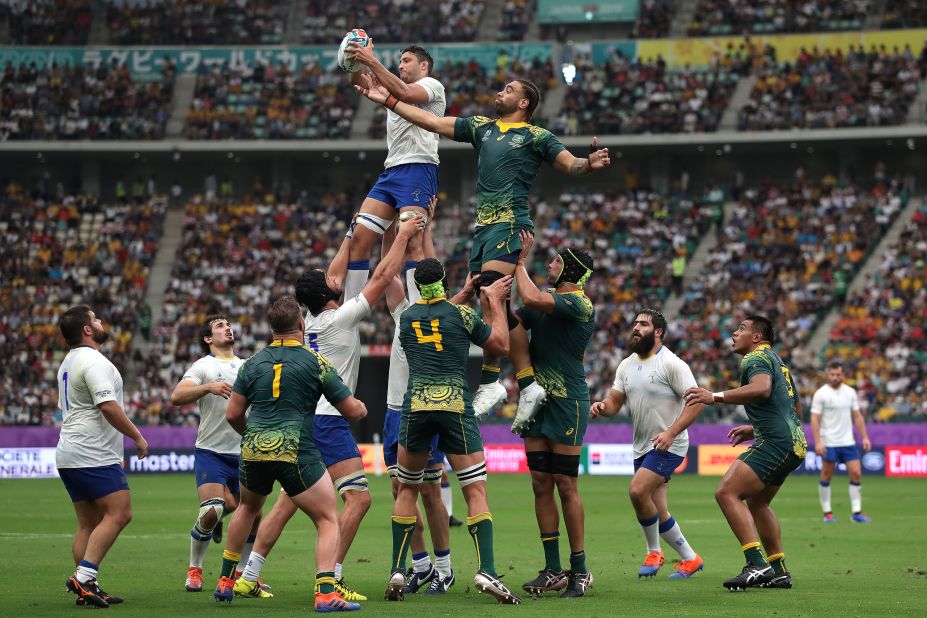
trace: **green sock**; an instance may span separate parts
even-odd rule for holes
[[[516,373],[517,382],[520,390],[523,390],[531,384],[535,382],[535,373],[533,367],[529,367]]]
[[[776,574],[781,574],[787,572],[786,566],[784,562],[784,553],[780,553],[768,556],[768,563]]]
[[[405,572],[406,558],[417,519],[416,515],[410,516],[397,516],[393,515],[392,522],[393,550],[391,568],[393,572],[398,571]]]
[[[494,366],[483,364],[481,368],[480,381],[480,385],[490,384],[499,380],[500,369],[498,366]]]
[[[329,594],[334,592],[334,585],[335,583],[334,572],[318,572],[316,576],[316,585],[321,594]]]
[[[236,568],[240,561],[241,556],[240,553],[232,552],[228,550],[224,550],[222,564],[220,572],[220,577],[225,577],[234,578]]]
[[[469,532],[474,541],[480,569],[491,575],[496,576],[493,551],[493,531],[492,516],[490,512],[485,512],[472,517],[467,517],[467,524]]]
[[[760,544],[757,542],[753,542],[742,546],[742,550],[748,563],[755,566],[765,566],[767,563],[760,550]]]
[[[546,568],[552,571],[557,572],[562,571],[559,553],[559,531],[547,533],[541,533],[541,539],[544,551]]]
[[[586,573],[587,571],[585,560],[586,556],[584,550],[579,552],[570,552],[570,559],[571,571],[574,573]]]

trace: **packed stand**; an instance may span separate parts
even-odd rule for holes
[[[494,72],[487,71],[478,61],[438,63],[432,72],[433,76],[444,84],[447,103],[445,116],[462,117],[477,115],[494,116],[494,101],[497,94],[506,84],[514,79],[528,79],[537,85],[541,94],[541,108],[546,93],[557,86],[552,61],[539,58],[529,59],[513,58],[501,49]],[[386,136],[386,111],[381,105],[375,111],[369,134],[374,140]],[[532,119],[532,124],[544,126],[548,123],[539,110]]]
[[[302,42],[309,44],[334,44],[341,40],[345,33],[355,28],[362,28],[378,43],[392,42],[396,43],[409,41],[409,32],[415,32],[415,40],[423,42],[466,42],[474,39],[485,8],[484,0],[351,0],[336,3],[325,0],[308,0],[306,16],[302,33]]]
[[[122,45],[187,45],[250,44],[255,45],[282,44],[289,3],[272,0],[106,0],[107,18],[111,43]]]
[[[90,29],[92,17],[90,0],[0,0],[0,21],[5,21],[11,38],[4,44],[23,45],[86,45]]]
[[[883,47],[866,52],[861,46],[857,48],[851,45],[847,53],[814,50],[810,52],[804,51],[795,62],[769,66],[758,72],[757,80],[748,102],[739,113],[738,130],[779,130],[799,128],[819,128],[885,126],[904,124],[909,107],[918,94],[923,71],[919,61],[907,45],[902,52],[896,48],[890,53]]]
[[[98,67],[84,66],[72,67],[55,64],[39,68],[35,63],[15,65],[8,63],[3,71],[0,97],[0,140],[154,140],[163,138],[170,113],[177,68],[166,58],[159,74],[148,80],[133,76],[125,65],[114,61],[110,64],[101,63]]]
[[[502,21],[497,39],[504,41],[523,41],[535,17],[537,6],[537,0],[505,0],[502,10]]]
[[[668,36],[673,17],[674,0],[640,0],[638,15],[631,33],[633,38],[664,38]]]
[[[568,135],[585,134],[623,134],[712,132],[716,130],[742,70],[742,63],[719,62],[703,71],[687,67],[680,70],[668,70],[665,61],[659,57],[655,60],[630,60],[618,51],[613,51],[605,63],[594,65],[590,55],[582,55],[574,59],[576,76],[565,97],[560,115],[554,125],[555,132]]]
[[[927,317],[927,297],[924,292],[927,279],[927,209],[921,206],[896,243],[880,257],[880,266],[859,292],[847,301],[830,335],[830,343],[821,355],[825,361],[839,360],[845,364],[845,372],[860,394],[861,404],[875,421],[904,420],[923,421],[927,411],[927,335],[924,330]]]
[[[888,0],[883,16],[882,25],[882,29],[896,29],[921,28],[927,25],[927,5],[921,0]]]
[[[734,2],[727,0],[699,0],[688,28],[688,36],[721,36],[730,35],[859,30],[863,27],[871,2],[867,0],[748,0]]]
[[[166,206],[164,199],[147,195],[139,199],[102,203],[97,197],[88,195],[61,195],[58,189],[26,192],[17,182],[8,183],[0,200],[0,270],[4,274],[0,282],[0,350],[10,362],[0,365],[0,424],[52,425],[61,420],[57,413],[57,370],[67,351],[58,329],[58,319],[63,311],[74,304],[90,304],[111,335],[102,350],[121,371],[125,372],[150,269],[158,245]]]
[[[771,318],[777,333],[776,349],[793,371],[807,410],[816,385],[813,353],[804,347],[821,318],[843,297],[849,283],[908,200],[897,180],[878,181],[868,190],[828,174],[816,182],[809,182],[800,167],[791,185],[766,184],[745,190],[730,219],[719,223],[717,244],[711,251],[700,276],[686,291],[679,319],[669,328],[675,351],[690,364],[699,384],[713,392],[739,386],[739,359],[730,353],[730,335],[744,317],[755,312]],[[734,414],[733,406],[724,406],[724,414]]]
[[[294,72],[282,64],[278,66],[247,66],[232,68],[226,65],[202,69],[196,80],[193,100],[186,119],[185,134],[188,139],[201,140],[234,139],[344,139],[349,137],[358,97],[344,73],[339,70],[325,71],[316,64],[299,66]]]

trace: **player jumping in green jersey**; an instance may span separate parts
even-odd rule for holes
[[[357,90],[374,102],[382,105],[415,125],[453,140],[470,143],[478,153],[477,220],[470,260],[470,271],[481,273],[479,285],[484,286],[514,272],[521,245],[521,230],[534,231],[529,209],[529,193],[542,163],[547,162],[559,171],[575,176],[582,176],[610,165],[608,148],[597,149],[597,141],[594,137],[589,158],[574,157],[549,130],[529,124],[540,102],[540,93],[536,85],[527,80],[520,79],[507,83],[495,98],[496,119],[480,116],[461,118],[435,116],[395,98],[376,81],[365,76],[366,87],[357,86]],[[519,414],[531,416],[548,395],[534,377],[527,334],[507,305],[506,310],[510,335],[510,357],[521,386]],[[498,379],[499,371],[498,360],[486,355],[479,387],[473,399],[474,412],[479,418],[506,398],[506,390]]]
[[[516,604],[521,601],[500,580],[496,573],[493,552],[493,523],[486,493],[486,468],[481,436],[472,408],[466,372],[466,365],[471,342],[495,354],[507,354],[509,340],[504,307],[511,285],[511,277],[504,277],[485,289],[488,325],[470,306],[452,304],[446,300],[446,274],[440,262],[432,258],[419,262],[413,279],[422,299],[400,314],[399,341],[408,363],[409,376],[400,419],[396,475],[399,485],[392,517],[393,552],[391,565],[392,571],[385,594],[386,600],[401,601],[404,597],[406,555],[417,520],[416,505],[434,436],[438,435],[438,448],[443,451],[459,479],[468,507],[467,525],[477,550],[479,569],[473,580],[476,588],[493,596],[501,603]]]
[[[754,443],[730,467],[716,489],[715,497],[740,544],[748,562],[740,574],[724,582],[724,587],[732,591],[743,590],[749,587],[791,588],[791,577],[785,566],[782,548],[780,523],[769,505],[788,475],[802,463],[807,451],[807,444],[800,420],[800,402],[795,384],[789,370],[771,347],[774,337],[772,323],[763,316],[752,315],[744,319],[732,336],[732,350],[743,357],[741,365],[741,387],[716,394],[695,386],[685,392],[686,402],[710,405],[717,402],[744,405],[751,424],[736,427],[728,433],[732,446],[753,439]],[[765,559],[760,550],[760,540],[767,555]]]
[[[312,519],[318,531],[315,555],[317,565],[315,611],[349,611],[361,609],[357,603],[346,602],[335,589],[334,566],[338,540],[338,510],[332,482],[313,439],[313,418],[319,398],[323,395],[347,420],[361,420],[366,414],[366,406],[353,396],[329,361],[319,353],[304,345],[305,326],[301,308],[293,296],[283,296],[270,304],[267,314],[274,338],[273,342],[246,362],[240,369],[226,409],[226,420],[243,437],[240,468],[241,499],[227,533],[220,578],[214,595],[217,601],[231,602],[234,592],[266,597],[257,585],[241,591],[232,579],[247,535],[275,482],[279,482],[291,500]]]
[[[516,311],[521,324],[531,332],[530,351],[538,381],[549,395],[533,418],[516,418],[512,429],[524,437],[526,454],[535,500],[535,512],[545,556],[545,565],[536,578],[522,585],[525,592],[538,595],[548,591],[563,590],[562,598],[582,597],[594,581],[586,566],[584,538],[584,508],[578,492],[578,473],[583,440],[589,417],[590,399],[583,362],[595,325],[595,309],[582,288],[594,269],[592,257],[578,249],[563,249],[547,266],[547,281],[555,287],[544,293],[535,286],[524,264],[534,237],[522,230],[520,252],[515,274],[519,294],[525,306]],[[553,490],[557,486],[570,546],[570,570],[566,573],[561,567],[559,549],[559,515]]]

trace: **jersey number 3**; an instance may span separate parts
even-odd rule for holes
[[[442,336],[439,330],[439,320],[435,319],[430,321],[431,335],[425,335],[422,329],[420,321],[413,321],[412,326],[417,338],[418,343],[423,344],[434,343],[436,351],[443,351]]]

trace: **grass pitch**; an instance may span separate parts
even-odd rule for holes
[[[914,479],[864,478],[864,506],[874,521],[870,524],[850,523],[845,475],[834,480],[835,524],[822,524],[814,477],[795,476],[786,483],[773,505],[781,519],[786,560],[795,584],[792,590],[751,590],[734,594],[721,589],[721,581],[739,572],[745,560],[713,499],[714,478],[680,475],[671,482],[669,505],[689,541],[705,560],[705,570],[689,580],[669,580],[674,552],[666,547],[667,563],[655,579],[638,579],[636,572],[644,556],[642,535],[627,497],[628,477],[584,477],[579,481],[586,509],[588,566],[595,576],[595,586],[584,599],[561,600],[552,593],[540,599],[526,598],[521,606],[500,606],[474,590],[475,552],[466,528],[451,529],[452,560],[458,583],[441,599],[412,595],[400,604],[381,600],[389,572],[391,499],[387,478],[371,478],[373,504],[344,566],[347,582],[369,597],[360,615],[497,616],[615,616],[619,615],[716,616],[780,615],[785,616],[927,616],[927,562],[923,532],[927,517],[927,481]],[[238,599],[230,606],[214,603],[211,592],[221,558],[221,547],[213,545],[206,556],[203,593],[186,593],[183,588],[189,553],[189,530],[198,511],[194,483],[190,475],[130,476],[135,517],[102,564],[101,577],[105,589],[128,599],[106,611],[118,615],[224,616],[305,614],[310,608],[314,571],[312,550],[315,533],[307,517],[295,517],[266,563],[262,576],[274,588],[274,599]],[[69,547],[76,519],[66,493],[59,480],[2,480],[0,486],[5,505],[0,514],[0,540],[3,548],[4,616],[45,615],[90,611],[74,606],[74,596],[64,591],[64,582],[73,569]],[[492,475],[489,480],[490,501],[494,515],[496,567],[515,591],[544,565],[527,475]],[[466,515],[462,496],[457,491],[453,502],[458,518]],[[565,527],[561,524],[563,566],[568,566]]]

